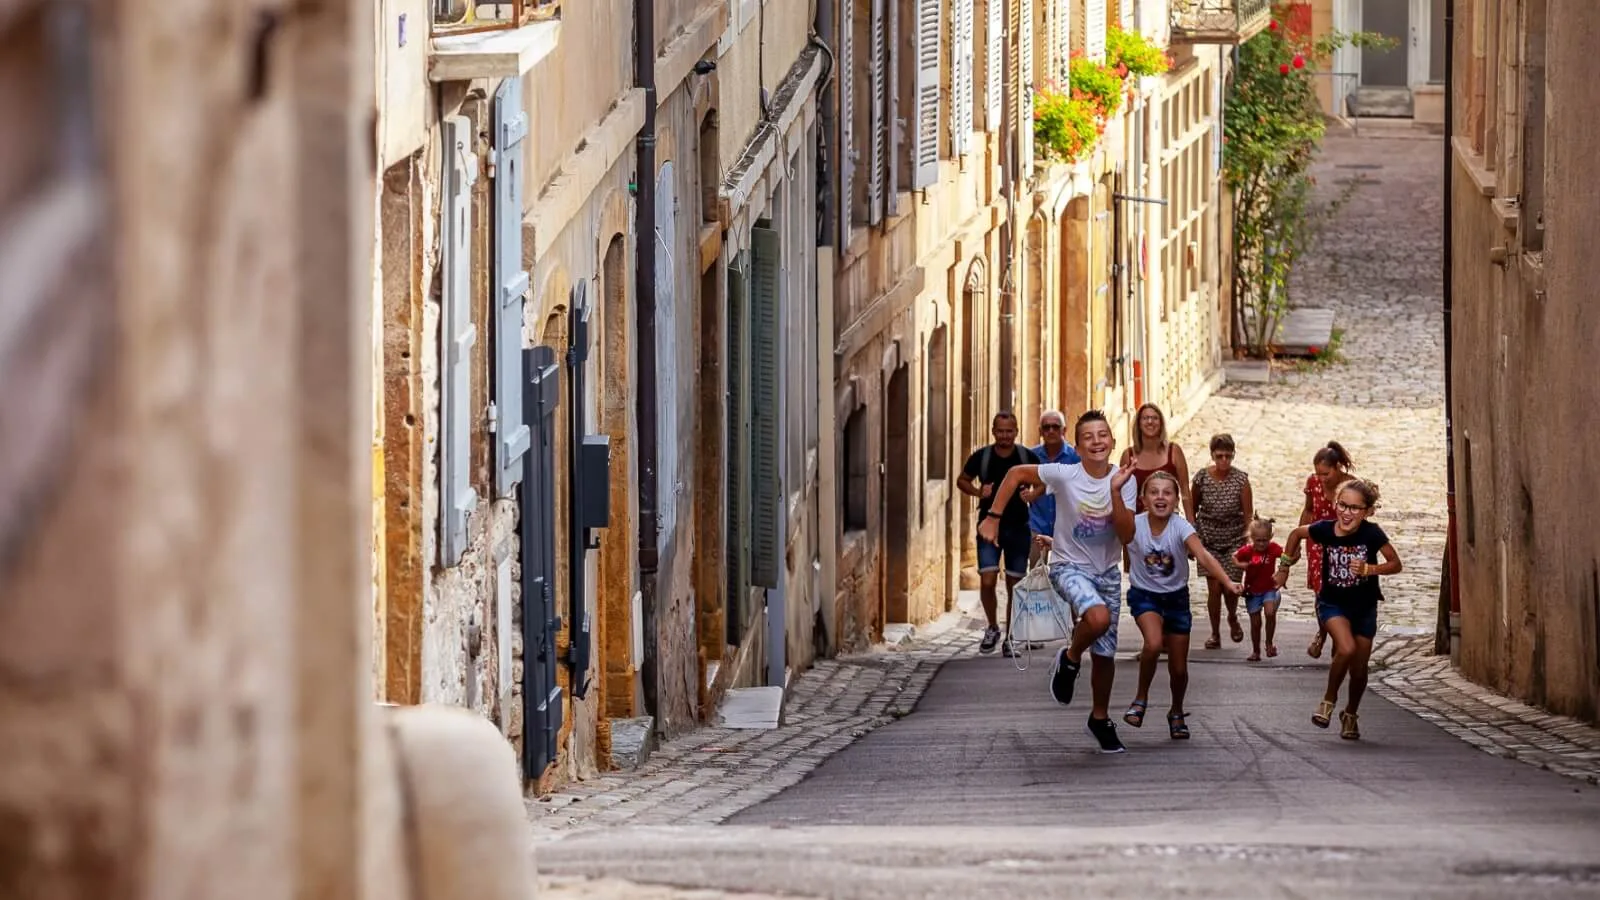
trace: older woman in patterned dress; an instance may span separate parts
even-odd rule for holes
[[[1211,464],[1195,474],[1190,493],[1190,517],[1207,551],[1217,558],[1234,584],[1243,577],[1233,554],[1247,539],[1248,525],[1254,514],[1252,490],[1247,473],[1232,466],[1236,450],[1234,441],[1229,434],[1217,434],[1210,441]],[[1236,643],[1242,642],[1245,635],[1238,616],[1238,600],[1228,586],[1207,575],[1208,608],[1211,635],[1204,645],[1206,649],[1220,649],[1220,619],[1224,598],[1228,609],[1231,640]]]

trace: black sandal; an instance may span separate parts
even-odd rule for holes
[[[1186,740],[1190,738],[1190,732],[1184,721],[1187,713],[1172,713],[1167,716],[1170,737],[1175,740]]]
[[[1124,721],[1133,727],[1137,728],[1142,726],[1148,702],[1144,701],[1134,700],[1130,705],[1124,716]]]

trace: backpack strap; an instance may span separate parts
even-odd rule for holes
[[[980,460],[980,467],[979,480],[980,484],[984,484],[988,483],[988,475],[989,465],[993,455],[992,445],[987,445],[983,448]]]

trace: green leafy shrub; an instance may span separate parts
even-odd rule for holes
[[[1129,32],[1112,25],[1107,31],[1106,54],[1108,66],[1115,70],[1119,67],[1122,74],[1131,74],[1137,76],[1153,76],[1169,71],[1170,59],[1162,49],[1149,41],[1140,32]]]

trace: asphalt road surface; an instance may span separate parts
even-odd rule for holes
[[[947,663],[911,715],[864,736],[792,788],[716,827],[618,829],[581,833],[537,848],[540,870],[566,875],[597,875],[715,892],[683,896],[737,896],[740,891],[780,896],[845,898],[968,897],[996,891],[1036,897],[1600,897],[1600,789],[1474,749],[1371,693],[1362,706],[1362,741],[1348,742],[1309,723],[1327,671],[1304,656],[1305,626],[1289,626],[1280,642],[1286,654],[1269,666],[1193,653],[1188,742],[1167,737],[1164,675],[1158,676],[1145,728],[1120,727],[1128,753],[1102,756],[1086,732],[1088,672],[1072,707],[1058,707],[1047,694],[1045,658],[1023,673],[998,656]],[[1131,697],[1135,663],[1120,661],[1112,712],[1117,720]]]

